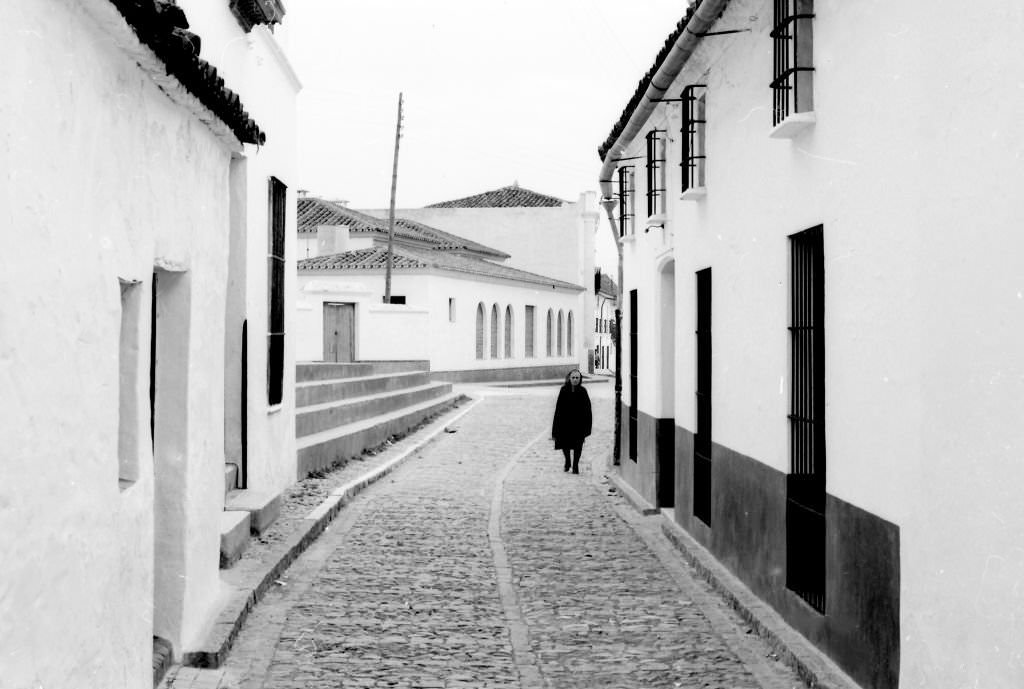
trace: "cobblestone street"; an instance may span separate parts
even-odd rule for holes
[[[225,667],[215,671],[183,668],[168,682],[173,689],[242,688],[431,687],[443,688],[696,687],[787,689],[804,686],[702,581],[696,579],[657,528],[661,516],[641,517],[601,481],[611,444],[612,413],[611,384],[591,385],[596,430],[585,446],[580,476],[562,472],[562,455],[552,449],[549,434],[556,387],[489,392],[471,411],[399,469],[346,506],[325,533],[292,567],[249,617]]]

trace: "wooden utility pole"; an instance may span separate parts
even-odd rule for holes
[[[384,303],[391,303],[391,278],[393,263],[393,246],[395,203],[399,148],[402,125],[402,92],[399,96],[394,152],[393,171],[391,187],[390,204],[388,223],[388,242],[386,262],[386,267]]]

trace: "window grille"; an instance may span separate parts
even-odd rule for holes
[[[476,315],[476,359],[483,359],[485,351],[485,315],[483,302],[478,304]]]
[[[500,330],[499,323],[499,313],[497,304],[493,304],[491,309],[490,326],[490,358],[495,359],[500,357],[499,340],[499,334]]]
[[[664,212],[664,165],[665,161],[664,148],[663,130],[653,129],[646,135],[647,206],[647,213],[648,217],[656,215]]]
[[[684,120],[681,132],[684,149],[680,164],[682,169],[682,192],[692,188],[701,188],[705,186],[706,147],[706,85],[695,84],[685,87],[682,95]]]
[[[619,235],[624,238],[632,229],[632,221],[634,214],[634,165],[618,167],[618,188],[619,216]]]
[[[712,354],[711,321],[712,315],[711,282],[712,274],[711,269],[707,268],[696,273],[697,285],[697,326],[696,330],[697,364],[696,406],[697,415],[694,443],[694,463],[693,468],[694,477],[693,514],[710,527],[711,521],[712,467],[712,443],[711,370]]]
[[[550,308],[547,313],[546,332],[546,356],[550,357],[553,356],[553,312]]]
[[[534,305],[526,305],[525,310],[525,331],[524,356],[530,358],[534,358],[534,350],[535,310]]]
[[[285,331],[285,234],[287,187],[278,179],[270,177],[268,187],[269,202],[268,263],[268,360],[267,366],[268,376],[268,404],[273,405],[281,403],[283,392]]]
[[[629,427],[629,440],[628,455],[631,460],[637,462],[637,435],[638,377],[637,373],[638,357],[637,347],[638,331],[638,316],[637,309],[638,297],[637,290],[630,290],[630,329],[629,334],[630,356],[629,384],[630,388]]]
[[[512,341],[513,323],[512,310],[510,305],[507,305],[505,310],[504,327],[504,358],[512,358],[513,354],[512,349]]]
[[[825,570],[826,558],[825,485],[826,455],[824,417],[825,413],[824,322],[824,272],[822,228],[819,226],[791,236],[791,362],[790,473],[787,478],[787,586],[817,611],[825,613]]]
[[[774,78],[770,85],[773,92],[773,124],[777,125],[792,113],[813,111],[813,73],[812,58],[813,38],[812,23],[814,16],[813,0],[774,0],[774,25],[770,34],[773,39],[774,67]]]

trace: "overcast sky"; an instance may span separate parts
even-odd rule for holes
[[[287,4],[289,53],[304,88],[300,96],[299,186],[315,195],[348,200],[353,208],[386,208],[389,200],[398,93],[405,93],[404,131],[400,150],[397,207],[417,207],[513,184],[572,201],[585,191],[597,191],[600,163],[596,151],[608,134],[640,80],[687,7],[684,0],[301,0]]]

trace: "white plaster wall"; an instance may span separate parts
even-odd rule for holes
[[[713,266],[714,440],[787,472],[788,348],[789,234],[824,224],[826,295],[827,486],[830,493],[899,525],[901,542],[901,687],[1017,686],[1024,680],[1020,585],[1024,571],[1019,535],[1024,529],[1024,505],[1015,488],[1024,476],[1019,459],[1024,436],[1018,413],[1024,405],[1024,286],[1020,155],[1024,148],[1023,95],[1007,77],[1024,58],[1024,9],[991,4],[966,12],[921,1],[893,6],[816,2],[815,104],[818,121],[810,132],[792,141],[770,139],[770,2],[731,3],[720,23],[724,27],[750,26],[754,32],[704,42],[669,95],[698,80],[708,84],[708,197],[700,202],[674,200],[669,213],[676,258],[678,352],[676,418],[692,420],[694,271]],[[644,282],[659,240],[654,231],[627,243],[626,290]],[[679,143],[670,148],[669,171],[677,170]],[[663,105],[654,120],[679,115]],[[642,138],[625,155],[642,155]]]
[[[148,686],[153,632],[153,462],[148,440],[149,288],[155,262],[187,269],[192,298],[187,428],[179,428],[186,450],[180,458],[181,481],[189,497],[182,525],[189,547],[180,576],[185,609],[170,631],[176,643],[195,632],[218,592],[217,499],[206,494],[217,483],[222,464],[222,415],[209,401],[222,399],[224,272],[226,263],[228,147],[183,107],[172,102],[115,43],[131,36],[109,3],[40,1],[11,7],[0,33],[11,54],[0,68],[0,89],[20,95],[0,108],[0,128],[9,133],[0,144],[8,175],[0,193],[0,290],[13,297],[0,306],[0,379],[9,393],[1,403],[4,482],[0,483],[0,550],[5,567],[0,583],[0,619],[19,623],[0,625],[5,684],[12,686]],[[119,351],[120,309],[119,278],[141,281],[142,299],[137,335],[140,345],[135,433],[141,436],[138,481],[124,492],[118,490]],[[95,11],[118,32],[116,39],[85,10]]]
[[[581,314],[577,309],[579,292],[461,275],[441,272],[395,272],[392,278],[392,294],[406,296],[406,305],[382,305],[381,301],[384,285],[383,271],[359,271],[354,275],[299,274],[299,299],[296,310],[299,360],[318,360],[322,358],[322,302],[356,302],[357,358],[362,360],[385,359],[425,359],[430,361],[431,370],[462,370],[578,363],[582,349]],[[544,347],[544,320],[548,308],[574,311],[576,322],[574,355],[546,357]],[[485,359],[476,359],[476,308],[483,301],[487,313]],[[525,307],[534,304],[536,317],[534,358],[525,358]],[[493,304],[499,306],[499,327],[500,357],[490,358],[490,315]],[[513,357],[504,357],[504,318],[507,305],[513,309]],[[449,321],[449,298],[455,298],[455,322]]]
[[[248,489],[280,493],[295,477],[294,420],[294,338],[288,336],[292,329],[291,312],[286,306],[283,398],[280,404],[268,406],[267,392],[268,279],[267,253],[269,225],[268,178],[275,177],[288,186],[285,240],[285,292],[287,305],[295,288],[295,261],[306,256],[299,254],[296,226],[297,145],[296,100],[301,84],[286,56],[287,18],[272,31],[262,24],[245,33],[225,2],[212,3],[204,0],[183,0],[179,4],[186,12],[192,29],[202,36],[202,57],[216,65],[227,86],[239,94],[246,109],[268,137],[263,146],[246,145],[244,153],[247,160],[246,216],[247,220],[245,310],[248,321],[248,446]]]

